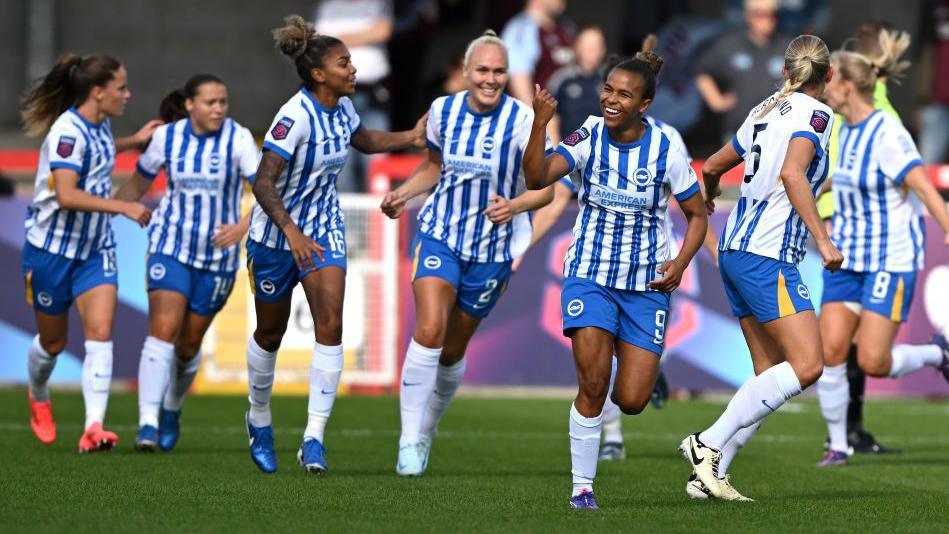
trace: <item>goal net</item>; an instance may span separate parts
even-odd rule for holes
[[[382,391],[392,387],[396,380],[398,315],[397,305],[398,261],[398,223],[385,217],[379,210],[380,198],[372,195],[340,194],[340,202],[345,216],[347,251],[347,269],[343,319],[344,366],[340,390]],[[195,384],[196,391],[203,393],[241,393],[247,391],[246,344],[256,325],[256,316],[245,263],[243,260],[230,298],[211,326],[204,342],[202,368]],[[289,325],[278,353],[274,391],[278,393],[304,393],[308,391],[310,362],[314,339],[314,325],[302,286],[297,285],[293,293]]]

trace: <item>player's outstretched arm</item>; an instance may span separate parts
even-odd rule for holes
[[[563,156],[555,153],[545,158],[546,132],[547,125],[557,110],[557,102],[550,93],[538,85],[533,102],[534,117],[527,145],[525,149],[522,164],[527,188],[534,190],[544,189],[569,172],[569,164]]]
[[[134,149],[144,150],[145,146],[151,138],[156,129],[164,123],[159,120],[150,120],[133,135],[126,137],[115,139],[115,147],[117,153],[123,152],[127,150]]]
[[[385,196],[380,206],[385,215],[393,219],[400,217],[406,204],[409,200],[430,190],[437,185],[440,178],[440,171],[442,163],[441,155],[438,151],[429,149],[427,158],[421,162],[405,183]]]
[[[145,195],[153,181],[143,176],[139,171],[135,171],[131,179],[120,187],[113,197],[115,200],[130,201],[139,201]]]
[[[413,130],[397,132],[389,132],[374,130],[364,127],[358,129],[351,139],[351,145],[364,154],[384,153],[415,148],[420,149],[426,147],[426,125],[428,112],[417,121]]]
[[[806,170],[815,155],[815,146],[809,139],[801,137],[791,139],[780,173],[780,179],[784,185],[789,201],[815,239],[818,249],[822,256],[824,267],[832,272],[837,270],[841,265],[844,258],[840,252],[831,241],[825,227],[822,223],[806,174]]]
[[[728,143],[707,159],[702,168],[702,176],[706,194],[706,205],[708,213],[713,213],[715,209],[714,200],[721,195],[720,182],[722,175],[741,163],[742,158],[735,149],[732,143]]]
[[[527,191],[513,199],[508,199],[499,195],[493,195],[489,198],[490,206],[484,210],[484,214],[488,217],[491,222],[495,224],[506,224],[516,215],[523,212],[539,209],[550,203],[554,196],[552,188],[548,187],[541,190],[533,191]]]
[[[945,203],[928,178],[922,166],[918,165],[913,168],[906,174],[905,181],[907,185],[921,200],[931,215],[937,222],[940,226],[945,234],[944,239],[944,244],[949,245],[949,216]]]
[[[61,208],[78,211],[91,212],[100,212],[123,215],[143,226],[147,225],[151,216],[151,210],[140,203],[109,198],[103,198],[92,194],[78,187],[79,174],[71,169],[59,168],[52,171],[52,179],[57,201]]]

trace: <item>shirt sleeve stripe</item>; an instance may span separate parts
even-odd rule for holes
[[[273,143],[269,141],[265,141],[263,145],[264,150],[269,150],[274,152],[283,158],[288,161],[293,157],[286,151],[280,147]]]
[[[894,179],[894,182],[898,185],[902,185],[905,181],[906,176],[911,170],[917,166],[921,166],[924,164],[922,160],[917,158],[913,160],[908,163],[904,167],[897,175]]]
[[[569,151],[561,146],[558,146],[555,151],[555,152],[563,157],[568,162],[569,168],[569,172],[573,172],[576,167],[576,163],[573,157],[569,152]]]
[[[820,141],[816,134],[806,131],[795,131],[790,137],[791,141],[795,138],[801,137],[809,140],[813,143],[818,157],[821,158],[823,157],[824,151],[820,145]]]
[[[737,136],[735,136],[734,138],[733,136],[731,143],[733,147],[738,154],[738,155],[743,157],[745,153],[745,149],[741,146],[737,138]]]
[[[684,201],[691,197],[700,191],[699,184],[695,181],[689,188],[682,192],[675,194],[675,198],[680,202]]]

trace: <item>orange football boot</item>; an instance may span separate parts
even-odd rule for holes
[[[84,432],[79,441],[79,453],[88,453],[100,451],[107,451],[116,447],[118,439],[116,434],[112,432],[104,430],[101,423],[94,423]]]
[[[56,438],[56,429],[51,408],[51,401],[39,402],[33,400],[32,396],[28,394],[30,409],[30,426],[35,436],[44,444],[48,445],[53,443]]]

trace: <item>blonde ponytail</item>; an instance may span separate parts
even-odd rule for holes
[[[832,58],[837,74],[845,80],[852,82],[858,91],[864,98],[871,100],[877,81],[882,78],[897,80],[912,63],[900,59],[909,46],[911,41],[909,33],[885,30],[880,30],[878,35],[877,46],[873,47],[863,47],[862,52],[845,50],[835,52]]]
[[[761,118],[768,114],[779,102],[803,87],[817,83],[822,83],[830,67],[830,53],[825,43],[818,37],[811,35],[798,35],[789,45],[785,54],[785,68],[787,72],[787,77],[780,91],[758,114],[756,118]]]

